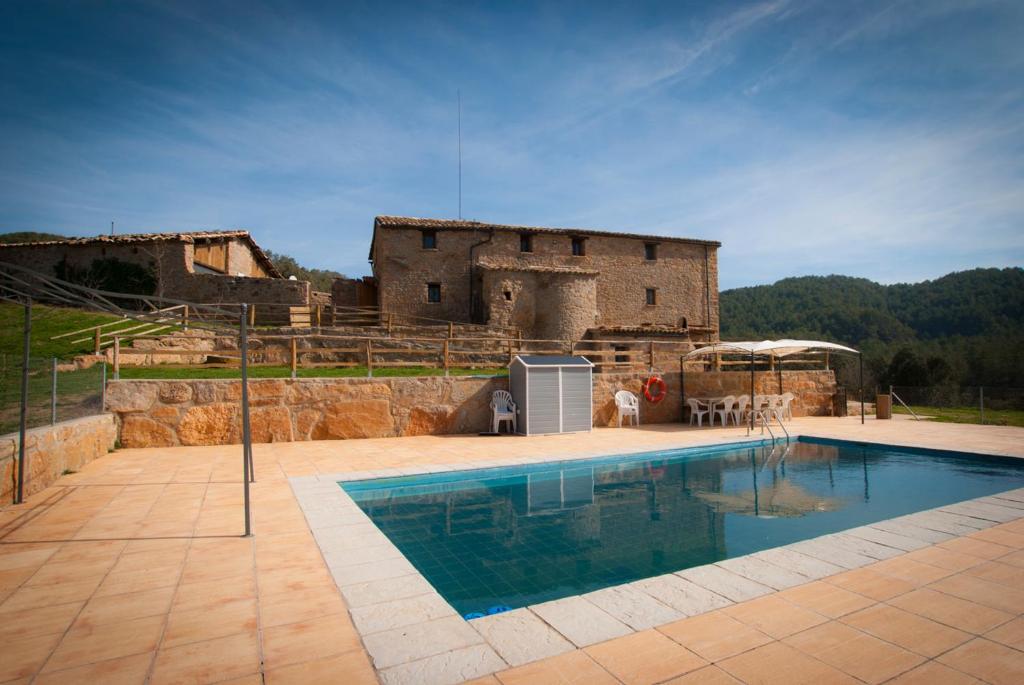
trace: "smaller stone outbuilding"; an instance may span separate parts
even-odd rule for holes
[[[112,235],[0,245],[0,261],[14,263],[50,276],[105,289],[203,303],[256,303],[299,306],[310,305],[312,294],[309,282],[285,279],[247,230]]]

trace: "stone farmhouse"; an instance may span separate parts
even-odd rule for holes
[[[709,340],[718,338],[719,322],[717,250],[721,244],[714,241],[579,229],[500,225],[471,221],[379,216],[375,221],[369,256],[374,277],[357,281],[339,278],[334,287],[335,304],[354,306],[378,305],[381,313],[518,328],[529,338],[568,340],[589,338],[677,337]]]
[[[0,245],[0,260],[17,264],[53,276],[91,285],[111,270],[124,275],[118,279],[118,289],[133,287],[135,292],[200,303],[266,303],[278,305],[309,305],[313,296],[309,282],[289,280],[282,275],[246,230],[168,233],[126,234]]]

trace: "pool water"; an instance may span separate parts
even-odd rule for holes
[[[516,608],[738,556],[922,510],[1024,486],[1024,460],[802,439],[791,443],[722,446],[495,469],[474,470],[340,484],[374,522],[451,605],[463,615],[500,607]]]

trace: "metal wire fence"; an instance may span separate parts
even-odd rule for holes
[[[1024,388],[985,386],[892,386],[893,410],[899,412],[903,409],[942,420],[970,423],[979,423],[999,425],[1024,425]],[[891,388],[883,388],[881,392],[889,392]]]
[[[51,358],[32,357],[29,364],[27,425],[29,429],[77,418],[102,413],[105,378],[105,365],[97,364],[87,368],[78,368],[68,361]],[[20,355],[0,354],[0,434],[18,431],[20,419],[22,368],[22,359]]]

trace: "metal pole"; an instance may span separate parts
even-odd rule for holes
[[[52,357],[51,378],[51,425],[55,425],[57,421],[57,357]]]
[[[31,325],[31,298],[26,300],[24,311],[23,344],[23,357],[20,404],[19,441],[17,483],[14,504],[23,503],[24,475],[26,460],[25,448],[27,427],[28,397],[28,384],[30,357]]]
[[[862,424],[865,424],[865,410],[863,376],[863,353],[858,354],[859,359],[860,391],[861,417]],[[877,413],[877,406],[876,411]]]
[[[685,422],[686,401],[685,382],[685,374],[684,357],[681,355],[679,360],[680,366],[680,382],[681,404],[681,416],[680,421]]]
[[[980,411],[980,415],[981,423],[983,426],[985,422],[984,411],[984,401],[983,386],[979,386],[979,393]]]
[[[753,431],[754,425],[754,414],[756,408],[754,404],[754,389],[755,385],[754,366],[754,351],[751,349],[750,358],[750,420],[748,430],[748,435]]]
[[[248,350],[247,333],[248,316],[247,305],[241,303],[240,323],[241,389],[241,398],[243,441],[243,473],[244,495],[244,537],[251,537],[250,496],[249,486],[251,473],[250,464],[250,427],[249,423],[247,351]]]

